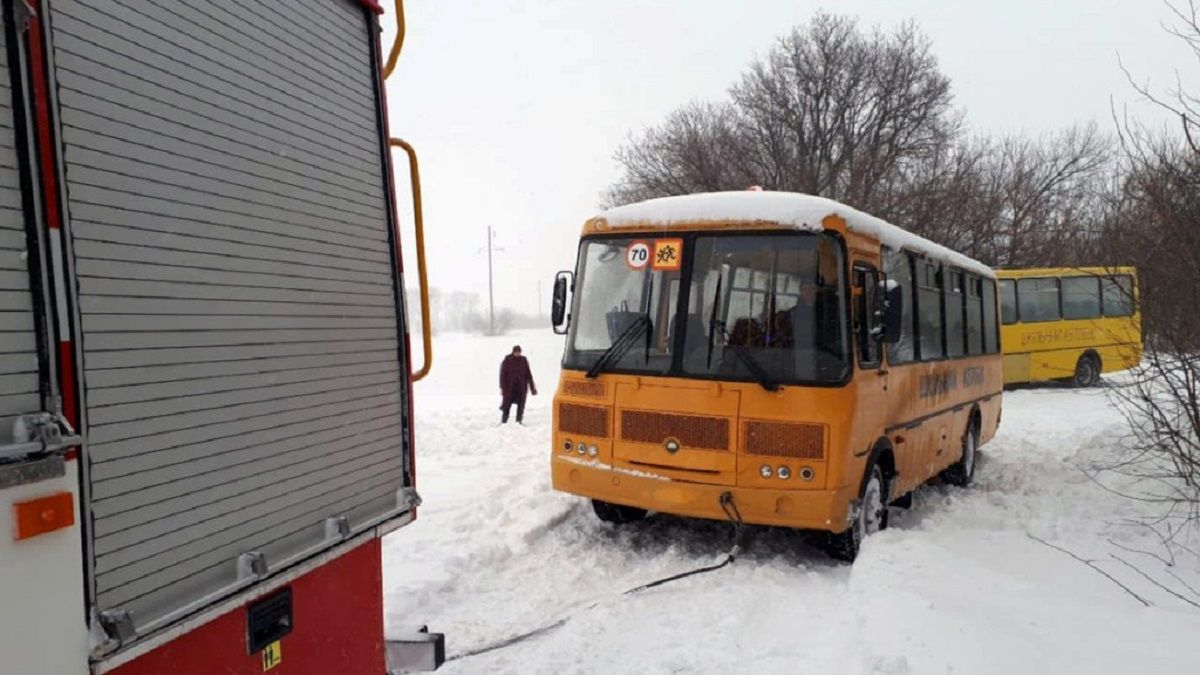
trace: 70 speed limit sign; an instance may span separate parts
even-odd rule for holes
[[[628,266],[633,269],[638,270],[645,268],[650,263],[651,255],[651,247],[649,242],[643,241],[635,241],[630,244],[626,253],[626,261]]]

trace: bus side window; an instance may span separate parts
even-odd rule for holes
[[[964,276],[962,272],[944,267],[943,275],[944,285],[944,301],[946,337],[946,355],[951,358],[961,357],[965,354],[964,287]]]
[[[920,360],[925,361],[938,360],[944,357],[944,325],[942,312],[941,269],[936,262],[919,261],[917,265],[917,301],[918,307]]]
[[[1134,313],[1133,282],[1130,275],[1120,275],[1119,276],[1102,278],[1103,314],[1107,317],[1118,317],[1129,316]]]
[[[983,309],[983,323],[984,353],[989,354],[994,354],[1000,351],[999,334],[997,323],[996,290],[996,282],[990,279],[986,279],[982,281]]]
[[[878,272],[874,268],[855,266],[854,271],[854,314],[855,334],[858,347],[860,367],[869,368],[878,367],[881,361],[880,344],[873,333],[876,323],[874,314],[879,282]]]
[[[1059,278],[1022,278],[1017,281],[1017,290],[1020,318],[1021,322],[1037,322],[1056,321],[1062,319],[1059,283]]]
[[[911,257],[907,252],[884,249],[885,273],[889,283],[895,283],[902,289],[903,301],[901,317],[900,341],[888,347],[889,364],[896,365],[915,362],[914,298],[915,294]]]
[[[1090,276],[1066,277],[1061,280],[1061,284],[1063,308],[1063,318],[1068,320],[1093,319],[1101,316],[1101,304],[1099,278]]]
[[[967,276],[966,285],[967,289],[966,306],[967,354],[974,356],[983,354],[984,333],[982,300],[983,290],[983,281],[973,276]]]
[[[1009,279],[999,281],[1000,298],[1001,306],[1001,320],[1004,325],[1016,324],[1018,315],[1015,281]]]

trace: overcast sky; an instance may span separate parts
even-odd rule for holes
[[[497,228],[496,303],[528,313],[538,312],[538,281],[546,304],[553,272],[573,268],[576,242],[583,221],[596,212],[601,191],[620,176],[612,152],[630,133],[660,122],[671,110],[691,99],[719,99],[751,61],[768,50],[776,38],[822,9],[855,17],[865,26],[891,27],[909,18],[917,21],[929,37],[971,129],[985,133],[1042,133],[1091,119],[1111,129],[1110,102],[1161,124],[1164,117],[1134,97],[1117,61],[1153,84],[1171,85],[1176,68],[1192,75],[1190,53],[1161,30],[1170,13],[1158,0],[788,0],[666,0],[410,0],[406,3],[408,32],[404,53],[388,85],[391,132],[414,143],[421,156],[431,284],[442,289],[476,291],[487,301],[486,226]],[[410,285],[416,283],[408,209],[402,211]],[[401,174],[401,203],[407,207],[407,178]]]

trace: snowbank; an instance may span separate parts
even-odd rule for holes
[[[1140,507],[1098,487],[1085,472],[1110,458],[1124,428],[1101,391],[1042,389],[1006,393],[1002,433],[983,449],[975,486],[967,490],[938,487],[921,490],[911,511],[894,513],[892,528],[869,540],[854,566],[833,563],[800,532],[751,527],[744,557],[719,571],[623,598],[619,592],[644,582],[721,560],[730,536],[724,524],[657,516],[635,525],[615,529],[596,520],[583,500],[550,491],[548,470],[550,409],[562,340],[546,331],[504,338],[439,337],[438,365],[428,381],[418,384],[418,484],[425,502],[417,522],[385,539],[386,623],[390,631],[423,623],[446,634],[450,656],[576,613],[563,627],[512,647],[447,664],[445,673],[1181,673],[1199,673],[1200,611],[1159,588],[1111,556],[1120,556],[1176,592],[1188,593],[1158,560],[1123,549],[1161,550],[1149,531],[1125,524]],[[497,365],[514,341],[523,345],[543,391],[527,413],[527,427],[498,427]],[[1089,559],[1154,605],[1147,608],[1116,585],[1069,556],[1031,539],[1030,534]],[[1200,590],[1200,559],[1180,559],[1170,572]]]

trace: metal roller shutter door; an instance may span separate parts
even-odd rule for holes
[[[404,468],[399,330],[381,141],[376,112],[368,17],[352,0],[291,0],[282,3],[206,0],[53,0],[51,18],[71,231],[81,323],[96,602],[100,610],[128,610],[138,631],[154,629],[238,587],[238,555],[261,551],[272,568],[328,545],[326,518],[347,516],[354,532],[397,509]]]
[[[23,215],[13,114],[9,65],[5,32],[0,29],[0,434],[0,447],[8,443],[13,418],[42,410],[39,380],[37,346],[27,253],[26,228]]]

